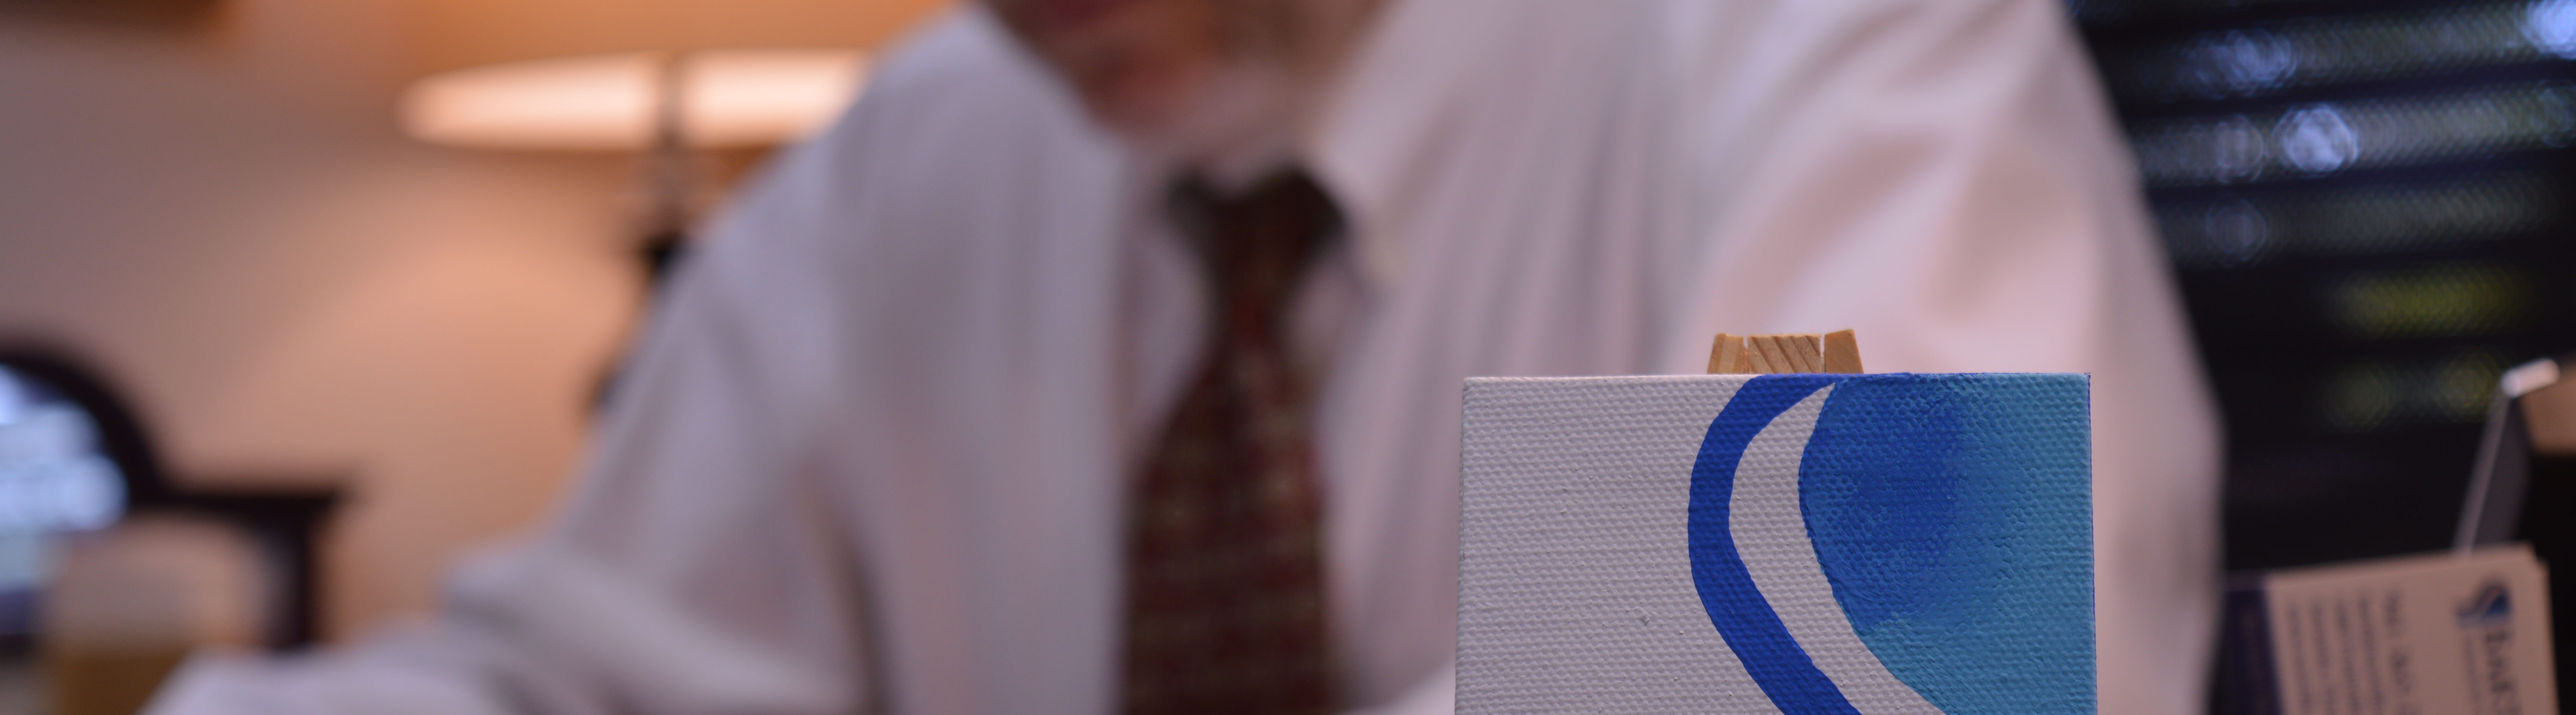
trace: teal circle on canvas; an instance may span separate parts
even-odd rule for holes
[[[1845,378],[1830,393],[1800,463],[1801,505],[1819,562],[1856,633],[1892,674],[1947,713],[2090,712],[2096,707],[2090,521],[2089,388],[2083,375],[1891,375]]]

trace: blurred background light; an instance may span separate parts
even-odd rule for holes
[[[2305,88],[2427,76],[2454,70],[2565,58],[2576,43],[2570,0],[2531,2],[2452,4],[2413,3],[2397,13],[2324,13],[2283,2],[2274,8],[2246,7],[2233,15],[2290,15],[2269,21],[2219,27],[2152,42],[2104,46],[2099,56],[2115,92],[2146,101],[2251,97]],[[2179,7],[2167,11],[2188,16]]]
[[[852,2],[845,0],[668,0],[643,4],[619,0],[427,0],[416,15],[424,67],[439,71],[411,83],[401,99],[400,116],[407,135],[428,143],[485,149],[640,152],[644,161],[636,254],[644,275],[657,284],[687,251],[689,227],[704,206],[717,201],[733,172],[714,169],[706,150],[726,150],[734,169],[755,162],[760,150],[800,141],[829,123],[861,90],[866,65],[860,48],[879,44],[906,21],[941,5],[935,0]]]
[[[0,447],[0,537],[95,529],[113,522],[123,503],[123,478],[115,464],[101,450],[94,420],[77,405],[41,392],[41,386],[28,384],[0,368],[0,401],[14,403],[0,409]]]
[[[35,613],[21,604],[32,604],[32,594],[42,588],[53,565],[53,552],[61,535],[107,527],[121,517],[126,499],[124,475],[100,445],[96,421],[84,409],[43,385],[0,366],[0,603],[13,604],[0,610],[0,635],[25,635],[35,627]]]
[[[2328,292],[2331,313],[2337,326],[2354,335],[2369,339],[2462,336],[2490,333],[2516,325],[2527,307],[2527,286],[2514,269],[2478,261],[2444,265],[2416,266],[2361,272],[2334,282]]]
[[[2359,153],[2359,140],[2354,131],[2332,104],[2322,103],[2293,110],[2282,118],[2276,133],[2283,155],[2291,165],[2304,172],[2316,174],[2334,171],[2353,161]]]
[[[2298,68],[2301,58],[2297,50],[2275,33],[2260,29],[2241,29],[2203,38],[2182,50],[2188,55],[2178,63],[2178,68],[2190,74],[2194,88],[2212,96],[2251,95],[2276,87]]]
[[[2363,359],[2328,368],[2320,399],[2327,430],[2361,434],[2420,425],[2480,419],[2488,403],[2478,395],[2492,391],[2505,364],[2492,352],[2467,351],[2456,354],[2409,360]]]
[[[2576,86],[2559,82],[2516,84],[2426,95],[2309,103],[2254,112],[2150,120],[2133,123],[2132,134],[2142,170],[2152,185],[2174,187],[2294,178],[2355,168],[2413,165],[2520,150],[2561,147],[2576,139]]]
[[[2232,196],[2206,200],[2171,200],[2158,205],[2155,217],[2178,267],[2187,270],[2246,267],[2275,255],[2297,259],[2422,253],[2511,238],[2554,227],[2567,218],[2569,187],[2543,173],[2527,172],[2469,179],[2426,187],[2368,187],[2326,192],[2281,192],[2258,197]]]
[[[676,72],[682,144],[703,148],[750,148],[787,143],[803,138],[829,121],[858,93],[866,65],[859,51],[842,49],[729,49],[670,54],[640,52],[525,61],[452,71],[421,80],[406,91],[400,112],[406,132],[417,139],[445,145],[524,150],[643,150],[653,147],[666,63]]]
[[[2565,59],[2576,59],[2576,0],[2543,0],[2532,5],[2529,9],[2524,27],[2525,36],[2535,46]]]

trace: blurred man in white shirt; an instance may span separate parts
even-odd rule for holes
[[[200,658],[155,705],[159,713],[1133,713],[1131,487],[1169,449],[1173,416],[1227,319],[1172,199],[1176,180],[1222,198],[1296,171],[1330,203],[1332,235],[1299,270],[1278,326],[1296,369],[1314,377],[1299,420],[1321,506],[1308,534],[1318,555],[1331,708],[1448,712],[1455,599],[1459,389],[1465,376],[1696,373],[1715,334],[1857,329],[1868,366],[1879,371],[2061,371],[2093,373],[2100,692],[2104,713],[2167,715],[2195,711],[2214,627],[2216,438],[2213,414],[2113,123],[2059,5],[2051,0],[996,0],[956,11],[886,58],[868,93],[830,133],[790,152],[719,221],[663,306],[565,513],[524,546],[462,568],[443,612],[430,624],[301,661]]]

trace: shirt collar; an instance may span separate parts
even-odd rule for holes
[[[1222,176],[1208,176],[1220,186],[1232,186],[1290,164],[1301,164],[1332,197],[1344,217],[1346,230],[1365,288],[1374,292],[1391,286],[1405,273],[1408,243],[1396,214],[1419,197],[1409,174],[1418,173],[1428,147],[1436,145],[1440,132],[1455,125],[1448,109],[1459,105],[1475,76],[1474,48],[1496,34],[1456,25],[1476,25],[1486,12],[1440,12],[1441,0],[1387,0],[1351,51],[1347,63],[1323,92],[1315,111],[1286,145],[1253,146],[1240,156],[1229,156]],[[1161,188],[1182,168],[1166,159],[1146,158],[1140,177],[1162,177],[1150,184]]]
[[[1354,47],[1346,65],[1325,92],[1321,106],[1299,137],[1297,152],[1317,181],[1332,194],[1343,212],[1364,279],[1371,290],[1389,287],[1403,274],[1408,260],[1407,239],[1395,213],[1416,199],[1408,177],[1443,126],[1444,107],[1454,106],[1473,68],[1464,51],[1484,33],[1443,30],[1441,23],[1471,22],[1481,13],[1448,13],[1432,18],[1441,2],[1421,0],[1389,0]]]

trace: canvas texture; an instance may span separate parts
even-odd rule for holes
[[[2075,374],[1800,375],[1470,379],[1466,388],[1457,693],[1461,715],[1512,713],[2090,713],[2095,711],[2088,380]]]

